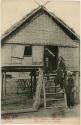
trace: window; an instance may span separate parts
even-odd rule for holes
[[[24,55],[25,56],[32,56],[32,47],[30,46],[25,46]]]

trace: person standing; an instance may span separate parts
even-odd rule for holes
[[[74,106],[74,81],[72,76],[72,72],[68,71],[67,74],[66,84],[65,87],[66,85],[65,89],[66,93],[67,103],[68,108],[70,108]]]
[[[64,81],[66,74],[66,68],[64,60],[61,56],[58,58],[58,67],[56,73],[57,73],[55,78],[54,81],[57,86],[59,83],[62,90],[64,86]]]

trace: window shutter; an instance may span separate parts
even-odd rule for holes
[[[21,58],[22,59],[24,55],[24,46],[22,45],[12,45],[12,57],[19,58]]]

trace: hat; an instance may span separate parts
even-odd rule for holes
[[[67,76],[72,76],[73,73],[71,71],[67,71]]]

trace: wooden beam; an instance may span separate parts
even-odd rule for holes
[[[46,49],[50,54],[50,56],[51,54],[53,58],[54,57],[56,56],[52,53],[54,52],[51,52],[47,47]]]
[[[15,65],[17,66],[5,66],[1,67],[1,70],[4,72],[31,72],[33,70],[38,70],[38,68],[44,67],[42,66],[36,66],[38,65],[32,66],[34,65],[30,66],[19,66]]]
[[[34,43],[31,45],[35,46],[35,45],[38,46],[45,46],[49,45],[56,46],[64,47],[75,48],[79,46],[74,44],[69,45],[68,43],[68,45],[63,43],[64,44],[59,44],[66,41],[60,41],[60,43],[56,43],[52,42],[50,44],[49,40],[47,44],[46,42],[40,43],[42,42],[38,43]],[[4,43],[7,44],[11,44],[24,45],[30,45],[30,44],[24,42],[23,44],[21,43],[17,43],[18,41],[15,43],[14,44],[15,41],[12,42],[14,43]],[[77,41],[73,40],[79,44],[79,40]],[[69,42],[68,40],[67,43]]]

